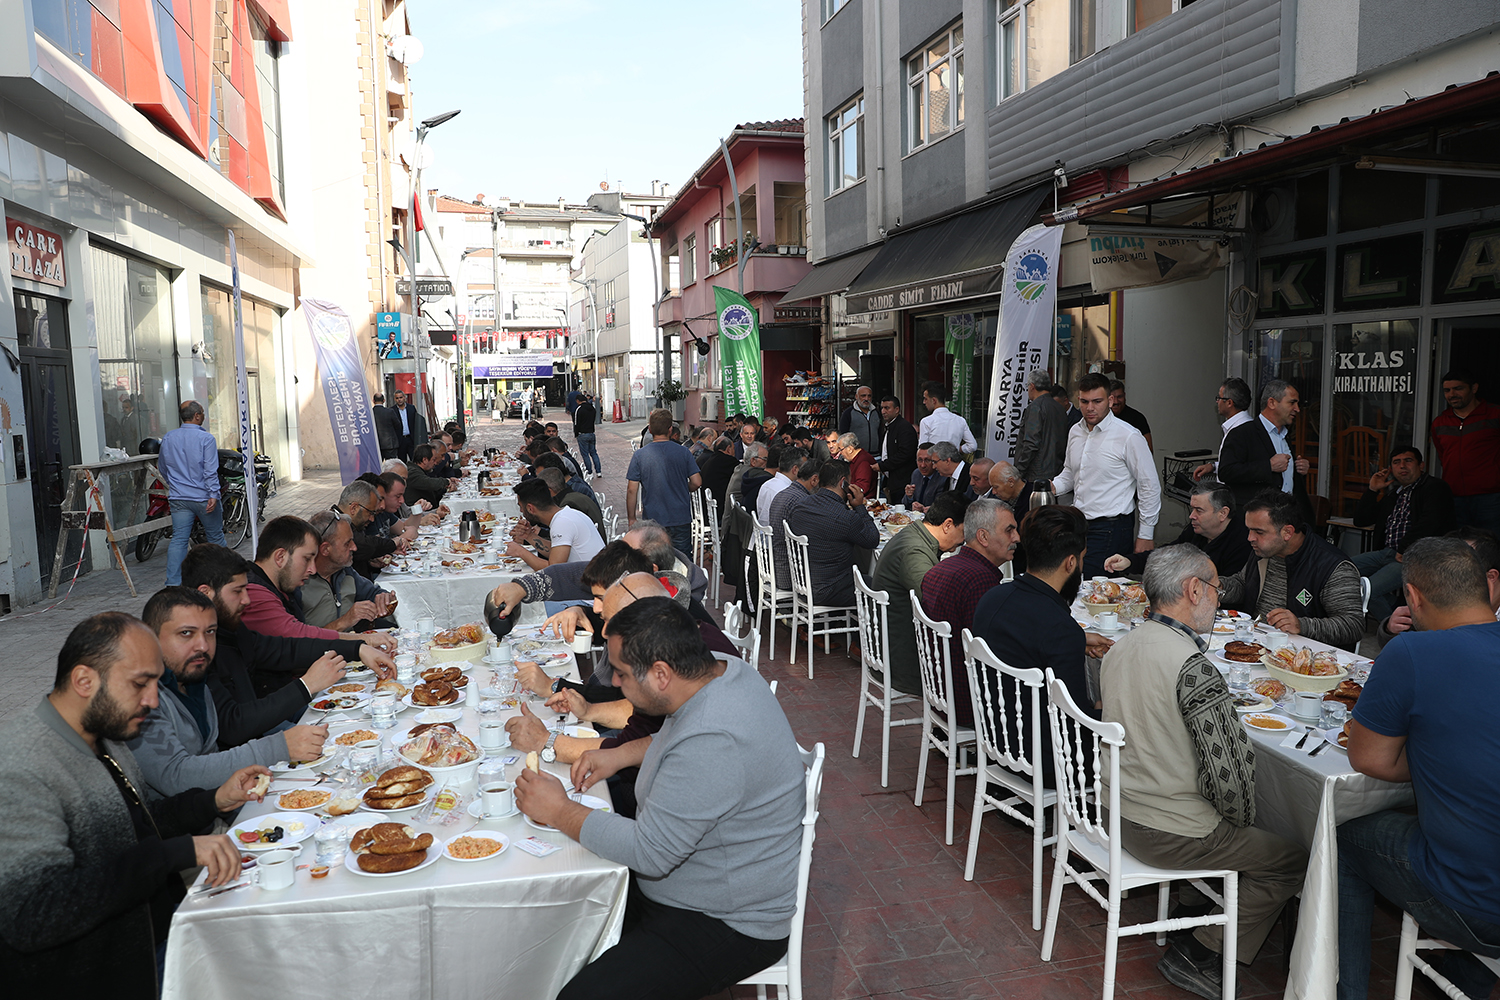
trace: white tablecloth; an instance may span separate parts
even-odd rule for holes
[[[619,940],[628,883],[628,869],[593,854],[560,832],[536,832],[519,816],[482,824],[507,835],[512,845],[498,858],[468,864],[444,858],[419,871],[387,878],[362,877],[339,866],[318,882],[300,870],[291,889],[267,892],[253,885],[201,900],[185,900],[174,917],[165,967],[164,996],[170,1000],[260,1000],[316,994],[374,1000],[552,997],[586,963]],[[517,849],[515,843],[532,834],[563,849],[540,860]],[[418,827],[441,843],[477,825],[466,815],[449,827]],[[479,715],[466,700],[461,729],[475,739]],[[264,804],[247,806],[243,818],[274,810],[275,791]],[[303,845],[299,864],[311,863],[315,850],[310,837]],[[341,822],[383,820],[378,814],[359,812]],[[488,678],[483,666],[474,670],[471,690]],[[398,715],[397,727],[410,728],[415,712]],[[568,765],[543,765],[566,781]],[[590,792],[608,798],[603,782]]]
[[[418,618],[431,615],[441,621],[450,619],[458,623],[483,620],[483,608],[486,597],[499,584],[515,580],[524,572],[475,572],[427,577],[381,574],[378,585],[394,593],[398,599],[396,614],[398,624],[405,628],[414,627]]]

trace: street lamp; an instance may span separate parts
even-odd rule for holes
[[[417,234],[415,227],[415,217],[421,197],[422,150],[427,132],[458,115],[461,110],[453,110],[424,119],[419,123],[413,157],[414,179],[411,205],[407,207],[406,242],[411,251],[403,249],[401,240],[391,239],[386,241],[395,248],[404,261],[411,284],[409,300],[415,351],[414,391],[419,415],[425,415],[425,395],[421,376],[424,372],[421,363],[420,299],[417,290],[417,275],[414,264]]]

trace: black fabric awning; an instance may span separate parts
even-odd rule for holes
[[[1005,257],[1017,237],[1034,222],[1051,185],[1044,185],[994,203],[891,237],[847,291],[848,313],[882,312],[922,307],[998,293]]]
[[[880,245],[825,263],[818,264],[779,301],[777,305],[789,305],[796,302],[845,291],[857,279],[865,268],[881,250]]]

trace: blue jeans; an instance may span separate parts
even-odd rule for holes
[[[1454,506],[1457,523],[1461,526],[1471,526],[1483,528],[1500,536],[1500,494],[1481,494],[1454,498]]]
[[[1112,518],[1101,518],[1088,521],[1086,543],[1087,548],[1083,563],[1083,575],[1086,580],[1095,575],[1105,574],[1104,562],[1111,555],[1117,554],[1132,555],[1134,550],[1135,514],[1130,514]]]
[[[1370,579],[1371,591],[1369,614],[1381,620],[1389,616],[1396,606],[1405,601],[1401,599],[1402,577],[1402,564],[1396,560],[1397,551],[1389,547],[1353,556],[1351,560],[1361,575]]]
[[[1500,925],[1462,915],[1438,899],[1417,877],[1409,860],[1409,847],[1417,831],[1417,817],[1405,813],[1386,811],[1344,822],[1338,829],[1339,883],[1339,1000],[1364,1000],[1367,994],[1372,947],[1371,924],[1376,892],[1412,915],[1426,934],[1449,942],[1459,948],[1492,957],[1500,955]],[[1438,966],[1440,971],[1470,997],[1488,998],[1497,978],[1471,955],[1455,952]]]
[[[168,553],[166,585],[175,586],[181,584],[181,566],[192,543],[190,536],[195,520],[203,523],[208,543],[224,545],[222,501],[216,503],[213,512],[207,511],[207,502],[172,498],[170,502],[173,534]]]
[[[585,473],[592,472],[602,472],[602,466],[596,448],[597,435],[593,433],[584,433],[576,435],[576,441]]]
[[[693,552],[691,528],[690,523],[672,526],[663,526],[671,538],[674,546],[678,551],[687,554],[690,558]]]

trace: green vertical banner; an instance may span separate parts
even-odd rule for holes
[[[945,317],[945,353],[950,357],[952,366],[951,377],[952,394],[950,404],[951,412],[961,415],[968,419],[972,396],[973,358],[977,327],[975,314],[958,314]]]
[[[743,295],[722,287],[714,287],[719,336],[723,414],[741,413],[752,414],[759,418],[763,415],[763,398],[758,313]]]

